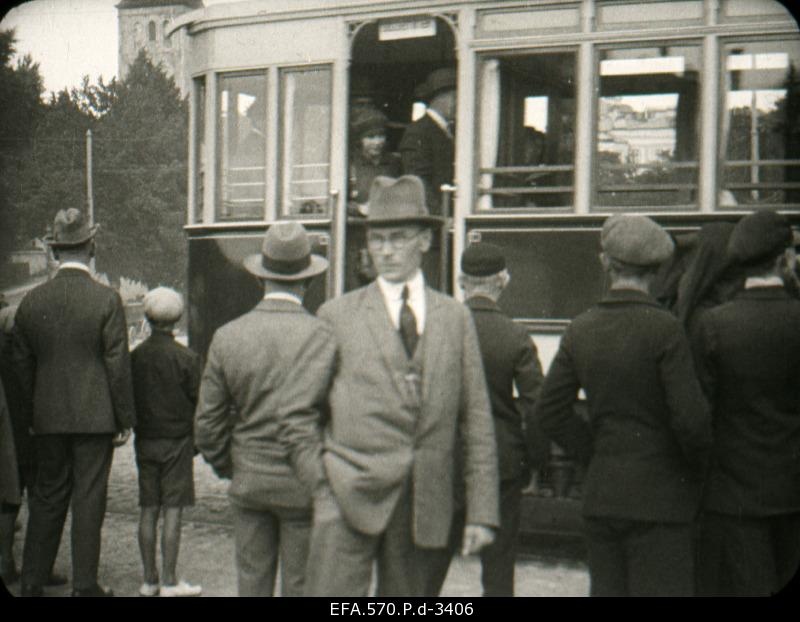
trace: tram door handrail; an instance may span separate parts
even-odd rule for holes
[[[456,186],[448,184],[442,184],[440,188],[442,199],[441,205],[442,209],[442,216],[444,220],[440,229],[440,253],[439,276],[439,290],[445,293],[447,292],[447,285],[449,261],[448,234],[452,220],[451,209],[453,197],[456,191]]]

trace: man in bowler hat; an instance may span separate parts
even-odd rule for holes
[[[728,243],[728,255],[745,273],[744,287],[732,300],[706,312],[701,319],[695,345],[699,355],[699,376],[712,406],[714,442],[713,458],[705,491],[699,543],[698,586],[699,595],[766,596],[783,589],[800,567],[800,385],[800,302],[786,293],[781,275],[783,267],[795,265],[792,232],[787,218],[773,211],[761,211],[744,217],[735,227]]]
[[[112,591],[97,584],[97,576],[108,481],[114,447],[125,443],[135,422],[135,415],[125,317],[121,298],[116,291],[93,280],[88,264],[96,252],[94,239],[97,226],[90,227],[80,210],[72,208],[57,213],[49,243],[60,265],[54,278],[30,291],[21,302],[16,315],[15,357],[28,398],[32,403],[36,475],[29,499],[29,516],[23,555],[21,595],[40,596],[55,559],[68,507],[72,506],[72,596],[114,596]]]
[[[452,68],[441,68],[432,72],[418,90],[420,96],[427,104],[425,115],[408,126],[398,147],[401,153],[404,173],[417,176],[423,180],[427,205],[432,214],[438,215],[442,213],[440,185],[453,183],[454,173],[454,145],[453,124],[456,108],[456,71]]]
[[[329,396],[330,414],[321,443],[318,432],[293,415],[283,421],[293,460],[314,497],[314,523],[310,551],[308,595],[366,596],[371,582],[373,562],[377,562],[377,593],[382,596],[423,595],[432,558],[447,545],[453,518],[456,438],[462,438],[467,523],[461,536],[463,554],[475,553],[491,542],[498,522],[498,477],[493,425],[476,333],[468,309],[456,301],[427,287],[420,267],[423,255],[431,246],[431,227],[440,225],[441,219],[428,215],[421,179],[408,175],[398,179],[377,176],[370,191],[370,209],[366,220],[368,249],[379,276],[375,282],[324,304],[318,314],[332,330],[337,348],[334,380]]]
[[[588,466],[583,491],[583,513],[588,549],[592,596],[693,595],[694,587],[693,523],[699,507],[703,474],[711,441],[709,410],[694,370],[689,343],[678,320],[656,302],[649,291],[659,265],[671,256],[674,245],[668,233],[646,216],[617,214],[606,221],[601,232],[601,262],[610,282],[610,289],[597,305],[575,318],[563,335],[560,346],[546,378],[536,408],[536,417],[552,439]],[[574,403],[581,388],[585,391],[588,409],[588,422],[574,412]]]
[[[494,542],[481,551],[483,596],[514,596],[514,569],[520,520],[522,490],[530,479],[532,468],[540,468],[547,459],[549,444],[533,417],[534,408],[543,379],[542,371],[536,347],[524,328],[514,323],[498,306],[498,300],[510,281],[510,277],[502,250],[494,244],[479,242],[470,245],[462,255],[459,283],[464,292],[465,304],[470,310],[476,327],[494,420],[500,480],[500,523]],[[457,512],[450,546],[443,556],[440,570],[434,577],[427,595],[437,597],[443,584],[452,554],[458,546],[452,537],[463,525],[463,488],[458,480],[456,484]]]
[[[261,252],[245,257],[244,267],[264,284],[264,298],[253,310],[219,328],[213,336],[200,386],[194,429],[196,446],[220,478],[231,479],[229,494],[233,516],[239,596],[272,596],[280,557],[282,596],[297,596],[303,592],[312,514],[310,490],[299,480],[300,471],[290,460],[281,432],[283,417],[295,416],[317,431],[334,364],[335,347],[331,330],[301,305],[311,279],[327,270],[328,260],[311,252],[310,240],[302,224],[292,221],[274,223],[265,234]]]

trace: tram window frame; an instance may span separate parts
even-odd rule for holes
[[[208,182],[206,141],[207,137],[206,128],[206,106],[207,88],[205,76],[199,76],[192,79],[193,88],[192,92],[194,121],[191,131],[191,137],[194,147],[193,175],[194,177],[193,194],[189,224],[200,223],[204,222],[205,186]]]
[[[333,124],[332,112],[334,108],[333,94],[334,90],[334,63],[315,63],[308,65],[282,65],[277,68],[277,93],[276,102],[279,119],[276,150],[278,165],[276,184],[277,195],[276,208],[278,218],[285,219],[328,218],[331,216],[330,191],[332,186],[333,150],[332,130]],[[310,199],[321,199],[315,211],[304,211],[306,204],[301,205],[300,209],[295,212],[292,208],[292,202],[286,200],[287,184],[291,184],[293,177],[287,175],[287,166],[291,166],[285,155],[287,136],[287,117],[285,113],[287,106],[285,100],[286,89],[285,76],[294,73],[306,73],[316,71],[327,71],[328,89],[326,101],[328,106],[327,121],[327,130],[321,134],[327,137],[327,163],[322,164],[327,167],[325,197],[317,196]]]
[[[702,153],[701,142],[703,65],[703,38],[688,38],[673,40],[650,39],[625,43],[596,45],[594,51],[594,76],[595,86],[592,110],[592,145],[591,158],[592,176],[591,213],[654,211],[694,212],[700,210],[700,198],[699,194]],[[694,48],[696,56],[695,105],[693,114],[684,113],[684,118],[694,120],[695,126],[686,128],[686,132],[694,144],[692,148],[694,158],[683,160],[671,160],[661,169],[686,169],[694,172],[692,183],[642,184],[613,184],[605,186],[601,184],[601,159],[600,142],[601,100],[605,97],[602,92],[602,61],[607,60],[635,60],[631,59],[603,59],[604,52],[646,50],[672,48]],[[637,201],[613,203],[601,199],[601,194],[608,192],[628,192],[632,194],[654,192],[659,193],[670,192],[687,194],[690,201],[674,202],[652,202]],[[675,134],[672,150],[676,151],[679,141],[678,120],[680,100],[678,95],[675,106]],[[637,167],[636,161],[618,164],[613,167]],[[637,73],[629,75],[650,76],[654,74]],[[671,93],[653,93],[652,95],[671,95]],[[666,55],[652,58],[671,58]],[[627,175],[626,170],[621,168],[623,175]],[[654,169],[658,163],[653,161]],[[645,168],[640,164],[638,168]]]
[[[274,103],[269,101],[269,71],[266,67],[260,70],[244,71],[220,72],[216,74],[216,94],[214,114],[215,132],[215,193],[214,222],[259,222],[265,220],[267,205],[269,200],[268,167],[268,155],[272,139],[269,135],[270,129],[268,125],[269,113],[269,106]],[[261,182],[245,182],[249,183],[261,183],[264,189],[258,214],[248,213],[242,216],[226,214],[224,208],[224,193],[226,189],[224,181],[223,168],[226,164],[222,156],[225,137],[221,130],[222,124],[222,96],[225,91],[224,84],[226,79],[239,79],[242,78],[260,78],[264,81],[261,93],[263,97],[265,111],[263,120],[265,136],[263,142],[264,151],[262,164],[263,174]]]
[[[577,81],[579,50],[576,45],[518,50],[501,50],[482,53],[478,56],[476,66],[476,93],[477,111],[474,131],[475,151],[474,166],[476,199],[474,213],[478,214],[501,213],[575,213],[575,183],[577,168],[577,142],[576,137],[578,101],[579,95]],[[494,136],[496,154],[493,166],[484,166],[483,145],[487,111],[483,100],[485,85],[484,68],[488,62],[547,56],[571,56],[573,64],[572,77],[572,110],[567,112],[571,119],[571,126],[564,122],[564,112],[559,110],[558,127],[567,127],[563,136],[552,131],[549,138],[546,132],[533,128],[542,144],[540,148],[542,157],[559,160],[561,150],[571,149],[570,161],[525,166],[509,165],[498,166],[501,148],[505,153],[505,159],[511,158],[515,161],[522,146],[514,141],[510,144],[505,144],[500,134],[509,121],[504,110],[498,110],[497,130]],[[504,186],[496,186],[497,177],[528,174],[524,185],[531,187],[529,192],[521,191],[522,195],[545,198],[566,196],[566,200],[554,205],[535,205],[535,199],[526,200],[519,205],[497,205],[493,198],[495,194],[504,197],[506,201],[516,199],[520,195],[512,193],[506,196],[501,191]],[[543,177],[562,176],[567,173],[571,175],[571,184],[536,184]],[[545,116],[550,117],[552,107],[549,95],[543,96],[529,95],[525,99],[545,97],[547,109]],[[564,135],[571,137],[569,145],[564,144]]]
[[[717,158],[718,164],[717,187],[717,209],[733,211],[767,208],[773,209],[800,208],[800,149],[796,157],[789,158],[784,151],[782,158],[762,158],[760,149],[756,160],[728,159],[728,149],[731,141],[728,102],[729,91],[728,86],[728,60],[732,47],[761,44],[772,45],[776,49],[769,51],[753,51],[748,54],[756,64],[759,56],[781,54],[777,50],[791,42],[798,46],[796,59],[800,59],[800,32],[793,35],[786,34],[769,37],[727,37],[720,40],[719,53],[719,74],[718,133]],[[734,168],[749,168],[758,181],[728,182],[727,175]],[[762,199],[760,192],[771,190],[792,194],[797,200],[770,201]],[[776,168],[783,169],[782,181],[762,181],[763,171],[769,173]],[[794,87],[800,100],[800,78],[796,78]],[[800,145],[800,123],[795,130],[797,138],[796,145]],[[758,97],[758,91],[769,91],[775,89],[753,89],[753,97]],[[751,200],[741,200],[749,189]],[[778,120],[778,124],[786,123],[786,117]],[[748,138],[752,137],[752,124],[748,133]],[[785,135],[774,132],[766,136]]]

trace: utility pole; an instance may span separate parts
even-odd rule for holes
[[[87,171],[86,179],[87,181],[87,219],[90,227],[94,226],[94,213],[93,190],[92,172],[93,168],[92,159],[92,134],[91,129],[87,129],[86,134]],[[90,269],[93,274],[95,273],[95,259],[93,256],[90,261]]]

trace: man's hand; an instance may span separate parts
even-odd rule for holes
[[[127,428],[122,430],[115,435],[112,440],[112,445],[115,447],[119,447],[125,444],[128,440],[131,434],[131,428]]]
[[[465,526],[461,554],[465,556],[476,553],[493,542],[495,538],[494,532],[491,528],[481,525],[469,524]]]

